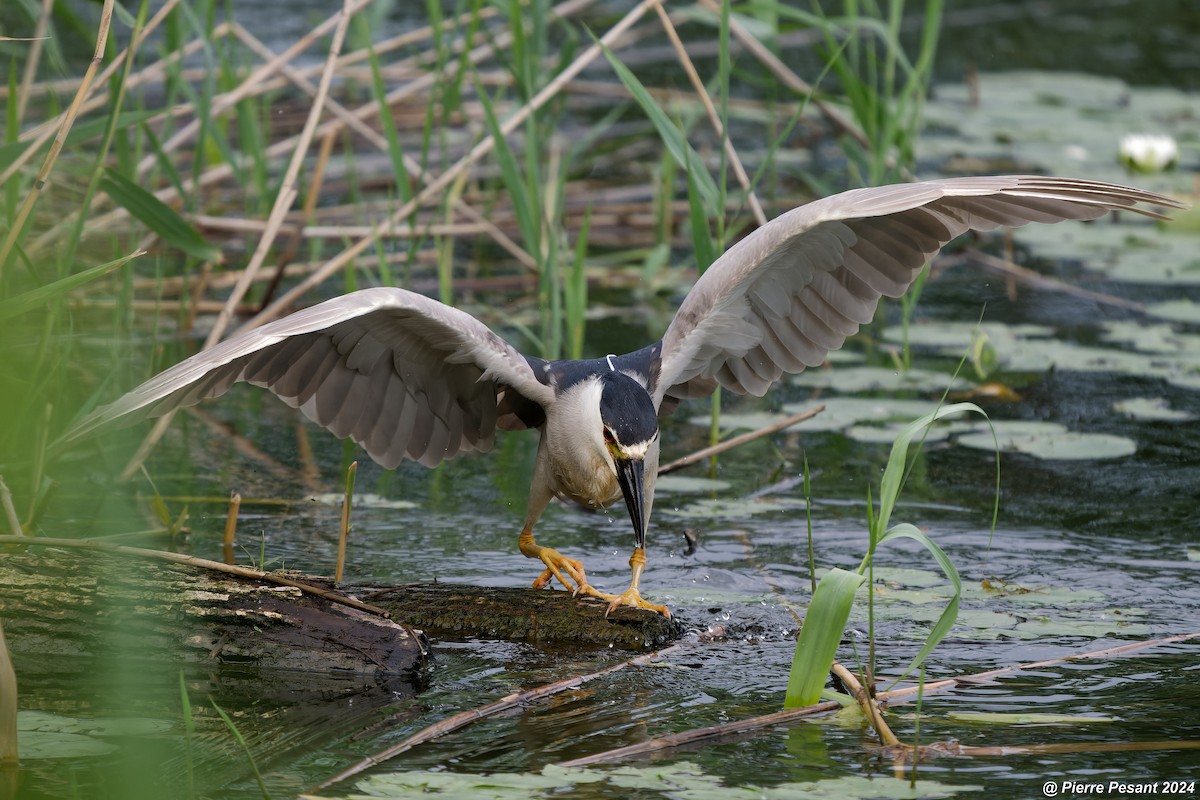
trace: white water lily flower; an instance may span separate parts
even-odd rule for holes
[[[1178,160],[1178,146],[1173,137],[1165,134],[1129,134],[1122,138],[1120,144],[1120,160],[1127,167],[1138,172],[1157,172],[1172,168]]]

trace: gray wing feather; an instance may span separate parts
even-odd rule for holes
[[[545,407],[554,401],[552,390],[539,381],[524,357],[471,315],[402,289],[378,288],[356,292],[325,302],[231,338],[172,367],[84,419],[59,442],[64,445],[108,427],[163,413],[223,394],[240,380],[264,387],[339,437],[353,438],[381,465],[391,469],[407,458],[431,467],[462,451],[485,450],[491,447],[497,424],[497,405],[500,394],[511,392]]]
[[[682,399],[707,395],[719,384],[737,393],[761,395],[782,375],[818,365],[873,315],[880,297],[903,295],[926,262],[947,242],[966,231],[1097,218],[1113,210],[1126,209],[1160,219],[1147,205],[1183,207],[1173,198],[1123,186],[1092,181],[1029,176],[947,179],[850,191],[791,210],[739,242],[708,269],[685,299],[662,340],[662,361],[653,394],[658,405],[667,397]]]

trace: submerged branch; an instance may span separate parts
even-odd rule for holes
[[[401,754],[419,745],[460,729],[474,722],[491,717],[508,710],[559,693],[576,688],[586,683],[630,667],[652,663],[680,649],[684,645],[675,645],[668,648],[624,661],[593,673],[573,677],[525,691],[512,694],[486,705],[457,714],[433,724],[383,751],[360,761],[352,766],[314,786],[310,791],[322,790],[350,778]]]
[[[644,754],[673,749],[687,744],[766,729],[819,713],[836,710],[842,706],[836,702],[830,701],[811,706],[787,710],[674,734],[560,763],[564,767],[609,763]],[[961,685],[972,684],[1020,671],[1061,664],[1076,660],[1095,659],[1124,654],[1161,645],[1200,638],[1199,632],[1134,643],[1035,662],[1013,665],[985,672],[925,684],[923,688],[915,686],[879,693],[877,699],[892,702],[903,702],[922,691],[927,695],[951,690]]]

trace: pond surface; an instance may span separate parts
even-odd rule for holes
[[[820,401],[829,408],[811,423],[722,455],[714,474],[699,465],[661,483],[642,592],[670,606],[688,630],[684,646],[659,665],[626,670],[419,747],[326,795],[520,797],[896,797],[904,790],[860,718],[841,714],[587,770],[563,770],[554,764],[666,734],[776,711],[781,706],[798,620],[810,595],[802,469],[806,457],[812,474],[812,535],[819,568],[858,566],[865,548],[867,490],[876,494],[893,420],[909,420],[935,407],[985,306],[985,329],[997,366],[987,377],[1016,392],[1000,400],[970,393],[979,379],[968,365],[953,388],[986,407],[1004,444],[999,525],[990,530],[996,464],[977,421],[955,422],[934,433],[917,459],[895,520],[915,523],[947,551],[966,584],[959,624],[927,661],[927,681],[1200,631],[1200,435],[1200,284],[1195,233],[1164,233],[1142,221],[1027,229],[1016,236],[1048,274],[1149,307],[1142,312],[1008,281],[950,257],[926,287],[909,337],[917,357],[907,374],[896,368],[898,308],[824,369],[787,381],[761,402],[725,398],[725,424],[754,426]],[[435,641],[432,667],[420,687],[380,686],[296,674],[287,690],[264,691],[257,675],[193,671],[183,676],[196,734],[186,737],[178,674],[84,673],[69,663],[22,668],[21,708],[58,715],[22,720],[31,727],[74,729],[107,749],[104,756],[25,761],[22,797],[261,797],[254,767],[209,700],[231,715],[271,796],[289,797],[438,720],[523,689],[604,668],[632,654],[490,641]],[[1072,745],[1075,751],[932,760],[920,766],[920,795],[1042,796],[1043,782],[1130,783],[1200,779],[1195,750],[1090,751],[1095,744],[1200,741],[1200,640],[1158,646],[1124,656],[1053,664],[926,698],[917,717],[914,706],[896,706],[890,721],[901,740],[985,746]],[[515,549],[537,436],[512,433],[489,455],[450,462],[432,473],[412,464],[388,473],[361,459],[357,487],[389,502],[357,504],[346,574],[351,580],[525,586],[539,571]],[[173,510],[189,505],[191,534],[180,549],[218,560],[228,492],[243,494],[239,560],[318,573],[333,571],[339,509],[312,501],[291,470],[297,461],[296,415],[242,386],[206,411],[230,422],[284,469],[247,458],[197,420],[181,416],[148,467]],[[961,113],[962,86],[943,86],[929,110],[931,124],[955,129],[922,141],[924,163],[941,163],[955,150],[1172,191],[1187,185],[1181,178],[1131,179],[1119,172],[1096,131],[1115,131],[1150,101],[1149,118],[1194,126],[1171,109],[1195,100],[1134,94],[1133,109],[1112,99],[1124,86],[1111,79],[1083,79],[1088,91],[1065,89],[1055,83],[1066,100],[1091,103],[1081,151],[1070,148],[1071,130],[1046,118],[1072,103],[1050,99],[1034,114],[986,104],[978,119]],[[926,552],[897,545],[883,552],[875,576],[875,637],[881,677],[897,676],[913,658],[949,589]],[[631,535],[623,508],[596,514],[554,505],[538,527],[539,541],[582,559],[598,588],[618,591],[626,586]],[[634,348],[662,334],[657,322],[676,299],[613,298],[631,307],[591,323],[588,341],[596,354]],[[707,444],[707,405],[693,402],[664,425],[664,461]],[[312,491],[337,492],[342,466],[361,454],[310,428],[320,475]],[[108,488],[105,495],[82,498],[133,528],[142,527],[141,502]],[[840,659],[852,668],[866,651],[866,604],[856,610]],[[1095,720],[1013,725],[971,717],[986,712],[1056,714]],[[983,77],[988,97],[1046,84],[1047,77]],[[1046,131],[999,142],[985,135],[1001,124],[1019,127],[1038,119]],[[698,545],[689,555],[684,529],[698,531]],[[127,721],[104,729],[95,719]]]
[[[825,368],[789,380],[760,402],[726,398],[724,423],[749,425],[822,401],[826,415],[722,457],[714,475],[699,466],[662,482],[643,592],[671,607],[688,630],[689,645],[658,666],[630,669],[418,748],[330,794],[363,790],[401,798],[421,787],[450,796],[522,796],[574,784],[572,796],[627,797],[631,788],[670,797],[758,795],[749,786],[850,796],[897,796],[891,766],[859,719],[824,718],[613,766],[561,773],[553,764],[665,734],[775,711],[781,706],[796,626],[809,594],[802,473],[805,456],[812,474],[814,544],[819,567],[855,567],[865,551],[866,491],[876,485],[888,450],[886,418],[909,419],[935,406],[985,302],[989,340],[1003,380],[1021,399],[979,398],[1002,434],[1013,422],[1130,444],[1112,452],[1004,453],[999,526],[990,532],[995,456],[970,444],[979,424],[958,421],[933,434],[915,464],[896,521],[911,521],[932,536],[954,560],[966,586],[959,624],[928,661],[928,681],[1200,630],[1200,543],[1194,531],[1200,474],[1197,322],[1156,322],[1144,314],[1024,286],[1010,303],[1004,282],[953,264],[927,285],[910,337],[919,357],[906,374],[891,365],[898,328],[876,327]],[[1093,743],[1200,741],[1200,641],[1163,645],[1123,657],[1055,664],[926,699],[920,713],[920,739],[986,746],[1074,743],[1082,752],[938,759],[922,766],[923,793],[983,790],[994,796],[1036,797],[1044,780],[1148,782],[1200,777],[1195,751],[1086,752]],[[526,688],[599,669],[630,655],[485,641],[435,641],[433,666],[418,692],[295,676],[291,690],[266,694],[253,676],[204,672],[185,676],[198,732],[189,755],[197,797],[260,797],[249,762],[207,699],[232,714],[273,796],[288,796],[444,717]],[[522,587],[538,572],[515,548],[536,436],[511,433],[487,456],[457,460],[432,473],[408,464],[392,474],[361,461],[358,488],[386,499],[356,505],[347,576],[356,581],[442,581]],[[181,418],[150,464],[150,473],[167,498],[191,496],[189,552],[218,559],[228,491],[243,493],[239,560],[320,573],[333,570],[338,512],[242,456],[195,419]],[[160,776],[182,794],[187,767],[177,674],[85,680],[62,664],[22,677],[22,706],[77,718],[130,716],[158,724],[151,735],[100,736],[126,759],[31,762],[26,785],[30,797],[71,796]],[[949,594],[947,584],[923,550],[901,546],[883,552],[875,578],[875,631],[881,676],[896,675],[910,661]],[[596,586],[617,591],[627,583],[630,534],[623,508],[600,514],[554,505],[539,526],[539,540],[583,559]],[[293,412],[244,386],[208,410],[234,424],[282,465],[296,461]],[[1042,266],[1140,303],[1198,295],[1194,285],[1122,284],[1068,262]],[[706,443],[706,405],[692,403],[664,425],[666,459]],[[592,327],[599,346],[642,336],[644,314],[621,311]],[[349,449],[312,430],[324,491],[334,491]],[[1095,723],[999,724],[970,718],[988,711],[1095,717]],[[866,651],[866,607],[857,609],[841,659],[851,666]],[[897,706],[892,724],[906,742],[914,739],[914,708]],[[1140,236],[1159,235],[1145,224],[1124,219],[1119,227]],[[686,528],[700,533],[695,553],[686,554]],[[291,500],[287,506],[258,504],[258,498]]]

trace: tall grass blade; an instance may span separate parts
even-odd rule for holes
[[[271,796],[245,739],[229,716],[215,701],[210,698],[210,702],[245,753],[259,787],[264,800],[271,800]]]
[[[864,575],[835,568],[822,577],[809,605],[796,645],[784,702],[785,709],[815,704],[819,699],[847,623],[857,589],[865,580]]]
[[[925,659],[950,631],[956,620],[961,600],[962,586],[961,578],[950,559],[940,547],[924,533],[910,523],[900,523],[891,529],[879,540],[878,545],[894,539],[908,538],[921,543],[933,556],[950,581],[954,592],[950,600],[928,634],[925,641],[915,657],[896,679],[898,682],[923,663]]]
[[[106,169],[100,187],[132,215],[161,237],[165,241],[188,255],[203,261],[220,261],[222,257],[219,248],[205,240],[194,227],[175,211],[136,183],[112,169]]]
[[[137,251],[131,254],[116,260],[99,265],[0,302],[0,322],[31,311],[44,309],[47,303],[62,297],[71,291],[87,283],[110,273],[136,257],[143,255],[145,251]]]
[[[875,538],[877,542],[881,540],[881,533],[887,530],[889,521],[902,487],[906,464],[908,448],[915,436],[923,431],[934,422],[946,417],[966,412],[976,413],[987,419],[987,413],[974,403],[957,403],[938,407],[932,412],[908,424],[895,439],[880,485],[879,512],[872,524],[873,532],[877,534]]]
[[[696,187],[710,215],[715,216],[721,212],[720,193],[716,182],[705,169],[691,169],[688,165],[703,163],[682,132],[637,78],[608,48],[601,45],[603,51],[622,83],[642,108],[654,126],[663,142],[678,164],[688,170],[689,180],[695,172]]]

